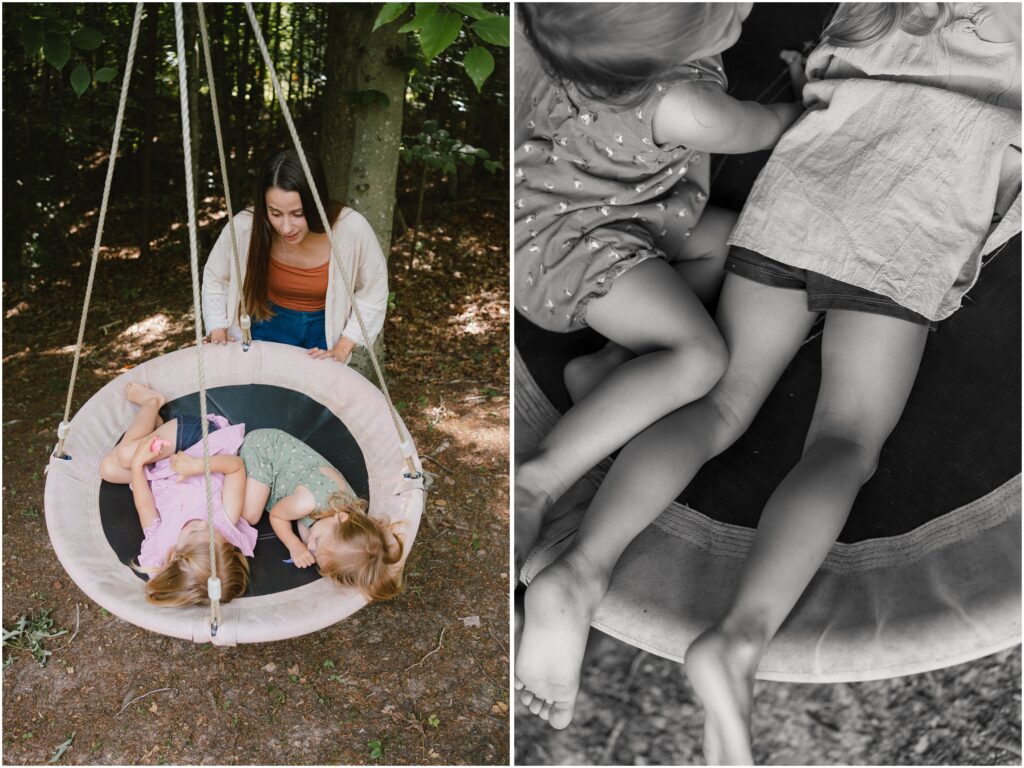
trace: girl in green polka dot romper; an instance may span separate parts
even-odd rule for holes
[[[258,429],[247,434],[239,453],[244,462],[247,475],[243,514],[248,519],[258,519],[264,510],[268,512],[274,532],[287,548],[295,565],[302,568],[317,564],[320,574],[343,586],[356,587],[371,600],[385,600],[395,597],[401,589],[401,575],[398,566],[404,546],[387,523],[366,514],[367,503],[356,496],[341,474],[322,456],[300,440],[278,429]],[[297,522],[298,534],[292,528]]]
[[[544,330],[563,333],[589,326],[611,342],[602,352],[569,363],[565,379],[575,403],[530,454],[517,457],[515,477],[515,550],[517,566],[531,553],[547,510],[585,473],[653,423],[709,392],[727,368],[727,347],[703,304],[713,300],[721,283],[728,238],[736,214],[706,205],[709,188],[708,153],[744,153],[772,147],[803,111],[802,103],[745,103],[728,96],[719,54],[736,42],[750,3],[518,3],[526,45],[516,47],[518,73],[521,55],[537,57],[539,77],[517,79],[519,103],[525,105],[515,158],[515,309]],[[604,515],[596,499],[570,547],[534,578],[525,594],[525,623],[516,661],[516,683],[531,711],[560,729],[570,722],[589,625],[623,549],[651,521],[620,507]],[[805,81],[798,57],[786,54],[797,94]],[[615,489],[600,488],[597,500]]]

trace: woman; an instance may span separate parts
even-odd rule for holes
[[[316,358],[332,358],[345,364],[356,347],[371,345],[383,326],[388,296],[386,262],[373,230],[361,214],[330,199],[322,162],[310,153],[306,156],[314,183],[327,212],[338,253],[333,252],[296,151],[284,149],[272,157],[261,170],[253,208],[233,218],[242,275],[241,295],[252,320],[252,338],[301,346]],[[230,231],[225,227],[212,250],[204,270],[203,291],[203,318],[212,343],[242,339],[239,324],[239,278],[234,271]],[[361,331],[344,283],[347,278],[366,327],[366,338]]]

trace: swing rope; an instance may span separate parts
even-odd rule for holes
[[[245,2],[246,10],[275,92],[323,225],[330,242],[333,257],[340,260],[340,253],[325,209],[308,164],[285,97],[272,62],[251,2]],[[381,390],[386,400],[408,471],[406,476],[418,479],[421,475],[413,460],[413,446],[411,440],[406,438],[386,384],[383,372],[371,344],[367,343],[366,347]],[[369,343],[368,333],[348,276],[341,269],[342,281],[364,340]]]
[[[210,616],[211,636],[216,636],[221,619],[220,599],[221,595],[221,585],[218,574],[214,534],[212,485],[209,450],[205,375],[203,360],[203,340],[201,316],[200,284],[198,270],[198,254],[197,231],[188,103],[188,93],[184,39],[182,2],[174,2],[182,128],[188,216],[190,261],[195,317],[196,344],[199,382],[199,397],[203,452],[211,574],[208,580],[208,592],[210,603]]]
[[[230,235],[233,258],[233,264],[238,285],[242,286],[242,275],[236,234],[233,223],[233,207],[231,198],[218,104],[214,80],[214,73],[203,4],[199,2],[197,6],[208,84],[210,92],[215,133],[228,217],[228,228]],[[239,322],[243,335],[243,343],[246,350],[251,343],[251,320],[245,309],[243,292],[239,290]]]
[[[88,313],[108,206],[129,87],[143,10],[144,2],[138,2],[136,6],[115,124],[113,137],[92,253],[90,268],[83,305],[63,419],[58,428],[58,441],[52,455],[56,458],[67,459],[71,457],[64,454],[64,445],[70,430],[70,412],[84,338]]]

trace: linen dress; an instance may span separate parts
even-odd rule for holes
[[[516,149],[514,197],[515,227],[515,308],[537,325],[550,331],[566,332],[585,327],[587,302],[608,292],[617,277],[649,258],[666,258],[657,242],[661,237],[686,237],[703,212],[708,192],[706,180],[688,178],[691,166],[707,161],[707,154],[674,145],[655,145],[651,120],[663,96],[678,82],[707,81],[711,87],[727,87],[719,56],[691,62],[671,82],[659,83],[643,103],[625,109],[587,100],[574,86],[538,77],[524,95],[530,105],[527,125],[530,137]]]
[[[976,5],[962,18],[928,35],[916,36],[897,29],[867,46],[850,48],[820,45],[808,60],[808,75],[822,79],[808,84],[803,97],[818,102],[781,139],[754,187],[729,242],[789,265],[811,270],[882,295],[936,322],[954,313],[977,278],[983,257],[1020,231],[1020,166],[1008,175],[1001,167],[1003,152],[1010,145],[1020,146],[1020,64],[1013,44],[986,42],[976,32],[976,18],[983,6]],[[1016,200],[998,222],[992,219],[998,201]]]

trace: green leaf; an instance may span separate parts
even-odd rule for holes
[[[370,740],[367,745],[370,751],[370,755],[371,759],[381,759],[384,755],[384,748],[382,742],[379,740]]]
[[[75,32],[71,37],[71,41],[78,49],[89,51],[94,50],[100,46],[103,41],[103,34],[93,28],[85,27]]]
[[[96,82],[104,83],[111,81],[116,76],[117,72],[116,68],[105,67],[95,71],[94,78]]]
[[[65,35],[60,34],[46,33],[44,44],[44,52],[46,60],[59,71],[66,65],[70,57],[71,49],[71,44],[69,38]]]
[[[440,4],[438,3],[415,3],[415,14],[414,18],[399,28],[398,32],[403,33],[420,30],[429,18],[435,14]]]
[[[495,15],[494,13],[486,10],[481,3],[446,3],[446,6],[457,12],[474,19],[480,19],[489,18]]]
[[[402,15],[408,7],[409,3],[385,3],[382,8],[374,24],[372,31],[376,31],[380,27],[385,25],[393,21]]]
[[[88,88],[91,83],[91,74],[89,68],[84,64],[78,64],[72,72],[70,78],[71,85],[77,96],[81,96]]]
[[[20,34],[20,40],[26,52],[29,56],[33,56],[42,48],[45,34],[43,26],[41,22],[32,20],[27,22],[21,29]]]
[[[464,68],[476,87],[477,91],[480,92],[483,84],[494,71],[495,63],[493,56],[485,47],[477,46],[467,52],[463,61]]]
[[[73,732],[69,738],[58,746],[48,762],[52,764],[56,763],[72,745],[76,734]]]
[[[455,41],[462,27],[462,18],[460,14],[444,11],[433,15],[425,21],[420,31],[420,42],[426,60],[431,61]]]
[[[503,47],[508,47],[510,38],[509,31],[509,18],[506,16],[495,16],[475,21],[471,26],[472,30],[485,42]]]

